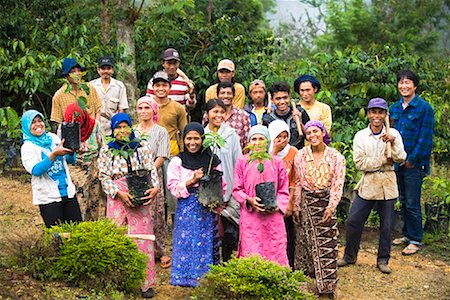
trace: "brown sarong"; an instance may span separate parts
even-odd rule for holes
[[[324,294],[333,293],[336,288],[337,282],[337,263],[338,249],[337,238],[338,234],[336,213],[332,216],[331,220],[324,224],[322,222],[324,212],[329,202],[329,191],[317,191],[315,192],[303,191],[300,203],[300,224],[295,226],[296,238],[294,268],[298,270],[303,269],[307,275],[316,279],[318,292]]]

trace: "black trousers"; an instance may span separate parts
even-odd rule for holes
[[[287,236],[287,253],[289,264],[289,265],[293,271],[294,269],[294,262],[295,242],[295,235],[294,224],[292,215],[284,219]]]
[[[76,198],[69,198],[66,196],[62,197],[62,201],[49,203],[50,204],[39,205],[40,212],[45,224],[47,228],[49,228],[60,223],[69,222],[81,222],[82,220],[80,208],[78,202]]]
[[[394,218],[394,207],[395,199],[389,200],[365,200],[357,195],[354,200],[347,220],[346,233],[346,244],[344,258],[347,262],[355,262],[357,259],[357,255],[359,250],[361,238],[365,223],[371,211],[375,207],[380,218],[380,228],[379,243],[377,259],[377,263],[388,263],[390,256],[392,233]]]
[[[230,221],[225,217],[221,216],[221,219],[224,231],[224,236],[222,242],[222,260],[223,262],[227,262],[231,257],[233,250],[237,250],[238,243],[239,239],[239,229],[234,223]]]

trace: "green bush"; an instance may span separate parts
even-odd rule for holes
[[[259,256],[253,256],[248,258],[234,258],[224,264],[212,266],[210,270],[201,280],[199,286],[195,288],[193,295],[193,299],[314,299],[313,295],[308,289],[309,279],[300,271],[291,272],[288,267],[283,267],[273,262],[265,260]]]
[[[126,231],[125,227],[119,227],[106,218],[105,220],[91,222],[84,222],[77,224],[63,224],[59,226],[55,226],[48,230],[46,234],[47,238],[51,238],[54,233],[69,232],[71,237],[63,240],[57,257],[52,258],[52,267],[45,273],[46,277],[67,282],[82,287],[98,290],[110,288],[128,292],[138,288],[145,278],[145,271],[147,259],[146,255],[140,252],[134,242],[129,238],[125,236]]]

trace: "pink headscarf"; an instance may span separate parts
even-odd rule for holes
[[[141,104],[145,103],[151,106],[151,107],[153,111],[153,120],[156,124],[158,120],[158,107],[157,103],[150,97],[148,96],[144,96],[140,98],[139,98],[136,105],[136,108]]]

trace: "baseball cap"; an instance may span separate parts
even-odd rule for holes
[[[177,50],[173,48],[169,48],[165,50],[162,55],[162,60],[170,60],[174,59],[175,60],[180,61],[180,59],[179,54]]]
[[[263,81],[259,79],[255,79],[257,80],[254,80],[250,83],[249,88],[249,93],[251,93],[253,89],[257,87],[262,87],[265,91],[266,89],[266,87],[264,81]]]
[[[169,83],[170,85],[170,80],[168,74],[164,71],[159,71],[155,73],[152,78],[152,84],[163,81]]]
[[[99,68],[103,66],[109,66],[114,67],[114,61],[112,57],[110,56],[102,56],[104,57],[100,57],[97,61],[98,65]]]
[[[386,101],[382,98],[371,98],[368,104],[368,109],[375,108],[379,108],[383,109],[387,111],[388,109],[388,105]]]
[[[84,71],[86,70],[85,67],[81,66],[75,59],[71,58],[65,58],[62,63],[62,70],[61,74],[62,76],[66,76],[70,71],[71,69],[75,67],[78,67],[82,70],[80,71]]]
[[[234,61],[232,61],[228,59],[224,59],[219,62],[217,69],[218,71],[222,69],[227,69],[225,70],[233,71],[235,70],[235,66],[233,62]]]

